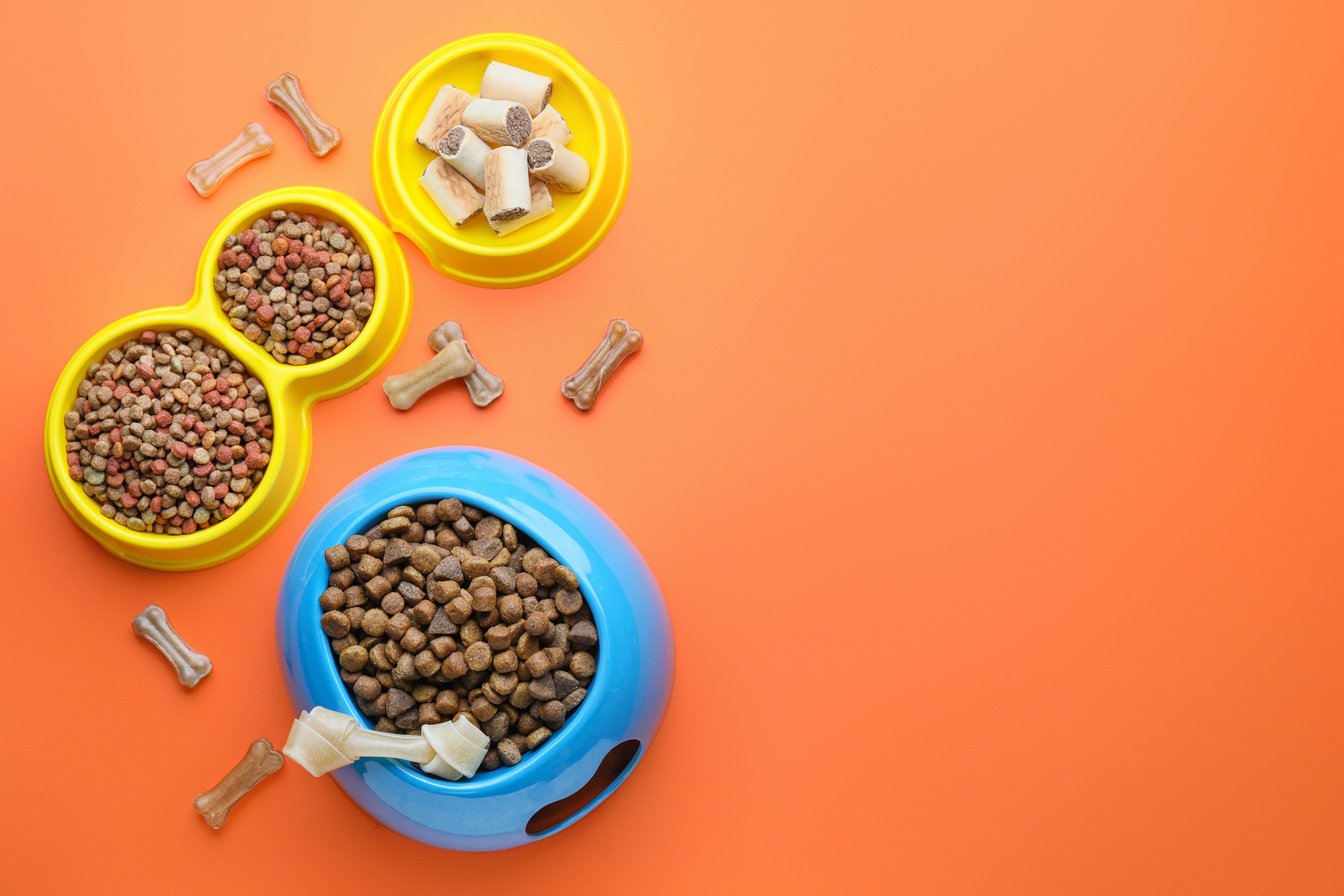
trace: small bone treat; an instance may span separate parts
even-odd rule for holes
[[[624,319],[617,318],[610,321],[604,339],[579,369],[562,382],[561,391],[565,398],[571,399],[580,410],[589,410],[595,402],[599,391],[623,361],[642,347],[643,333],[631,327]]]
[[[484,211],[490,223],[504,222],[525,216],[531,209],[531,191],[528,173],[526,151],[513,147],[506,146],[494,149],[487,155],[485,163],[486,186]]]
[[[451,130],[439,143],[437,149],[439,156],[480,189],[485,189],[484,161],[491,148],[471,130],[460,125]]]
[[[482,366],[471,351],[469,344],[465,341],[461,327],[456,322],[448,321],[430,333],[428,341],[431,348],[437,352],[445,348],[450,341],[461,340],[475,363],[475,369],[463,379],[475,406],[485,407],[502,395],[504,387],[502,379]]]
[[[300,131],[312,153],[322,158],[341,144],[341,136],[338,130],[319,116],[305,98],[299,79],[291,73],[285,72],[267,85],[265,91],[267,99],[286,113]]]
[[[194,164],[188,169],[187,178],[201,197],[210,197],[233,171],[250,161],[267,155],[273,150],[273,140],[260,123],[253,122],[249,124],[228,144],[211,156]]]
[[[532,134],[533,139],[545,137],[558,145],[566,145],[572,138],[572,134],[563,116],[552,105],[548,105],[533,119]]]
[[[526,143],[531,134],[532,122],[531,116],[523,105],[507,100],[475,99],[468,104],[461,116],[461,124],[473,130],[482,139],[493,144],[520,147]],[[430,147],[437,148],[437,142]]]
[[[473,99],[472,95],[465,92],[452,85],[446,85],[439,90],[424,119],[414,135],[419,144],[432,151],[436,150],[439,143],[450,130],[461,122],[463,111]]]
[[[151,604],[133,619],[132,626],[135,633],[148,640],[169,660],[176,672],[180,683],[189,688],[195,687],[212,669],[212,664],[208,657],[190,648],[171,625],[164,610],[159,606]]]
[[[225,823],[230,812],[237,802],[268,776],[278,771],[284,764],[284,758],[266,738],[260,738],[252,743],[244,757],[214,788],[195,797],[194,806],[212,828],[219,829]]]
[[[460,227],[484,208],[484,198],[467,178],[442,158],[437,158],[429,163],[419,182],[440,210],[455,227]]]
[[[524,105],[530,116],[537,116],[549,102],[553,89],[552,79],[508,64],[492,61],[487,66],[481,82],[480,94],[482,98],[513,101]]]
[[[555,209],[552,197],[546,184],[534,178],[529,185],[531,207],[527,213],[520,217],[509,220],[497,221],[491,221],[490,225],[498,237],[502,237],[510,234],[532,223],[553,213]]]
[[[531,140],[527,147],[529,172],[538,179],[564,192],[581,192],[589,181],[589,165],[583,157],[561,145],[556,144],[546,138]]]
[[[394,408],[407,411],[427,392],[434,387],[451,380],[467,376],[475,367],[475,362],[463,341],[450,339],[431,361],[411,372],[387,377],[384,381],[383,388]]]

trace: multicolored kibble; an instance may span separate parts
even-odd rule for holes
[[[79,386],[74,408],[65,415],[68,473],[99,506],[104,516],[134,531],[174,535],[191,533],[230,517],[253,492],[269,463],[273,435],[271,411],[264,387],[236,358],[187,329],[169,333],[150,330],[108,353],[102,362],[91,365]]]
[[[217,259],[218,270],[213,283],[232,326],[280,362],[298,366],[330,358],[354,343],[373,311],[375,278],[371,259],[346,226],[310,215],[277,209],[245,230],[228,237]]]

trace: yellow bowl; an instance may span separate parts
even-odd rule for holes
[[[364,207],[340,192],[314,187],[292,187],[264,193],[236,208],[218,225],[202,252],[193,294],[185,304],[137,312],[112,323],[90,338],[67,363],[53,391],[45,422],[45,454],[49,478],[59,500],[74,521],[109,552],[133,563],[160,570],[198,569],[224,562],[254,547],[283,518],[302,486],[311,453],[310,409],[316,401],[348,392],[367,382],[397,349],[408,323],[412,293],[406,259],[393,233]],[[79,385],[91,364],[147,329],[172,330],[187,328],[230,353],[264,384],[272,408],[274,435],[271,459],[258,486],[231,517],[189,534],[173,535],[136,532],[103,516],[99,506],[68,473],[64,417],[73,407]],[[370,255],[377,280],[374,308],[359,337],[339,355],[302,366],[283,365],[231,326],[212,283],[225,239],[277,208],[314,214],[346,224]]]
[[[426,56],[403,77],[382,111],[373,141],[372,176],[378,203],[393,229],[411,238],[436,270],[465,283],[486,287],[518,287],[540,282],[566,271],[592,252],[609,232],[621,210],[629,183],[631,164],[630,139],[622,113],[612,94],[570,54],[552,43],[521,34],[490,33],[459,40]],[[553,105],[564,116],[574,136],[568,147],[589,160],[591,173],[587,189],[577,194],[554,192],[555,212],[505,237],[497,237],[480,214],[460,228],[454,228],[417,182],[435,154],[416,143],[413,137],[439,88],[449,83],[476,95],[487,63],[502,61],[550,77],[554,82]]]

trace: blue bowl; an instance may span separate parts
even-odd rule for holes
[[[455,497],[509,522],[576,573],[599,633],[597,670],[585,700],[561,729],[515,766],[479,773],[474,779],[450,782],[427,775],[399,760],[366,759],[332,773],[342,788],[374,818],[400,833],[433,846],[470,852],[511,848],[555,834],[584,816],[622,784],[643,756],[660,723],[670,695],[673,655],[670,621],[656,580],[630,540],[591,501],[558,477],[517,457],[487,449],[447,446],[408,454],[375,468],[342,491],[318,515],[303,536],[287,568],[281,587],[277,627],[287,686],[297,711],[320,705],[349,714],[368,725],[338,674],[336,663],[320,625],[319,595],[328,585],[323,550],[369,528],[394,506]]]

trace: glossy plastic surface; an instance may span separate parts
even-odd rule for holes
[[[62,505],[80,527],[115,556],[140,565],[161,570],[188,570],[219,564],[255,546],[283,517],[302,487],[311,452],[310,410],[314,402],[348,392],[368,381],[389,359],[403,338],[413,296],[405,257],[392,232],[359,203],[339,192],[313,187],[291,187],[264,193],[239,206],[223,219],[205,245],[198,268],[194,292],[185,304],[137,312],[106,326],[86,342],[67,363],[53,391],[45,421],[44,445],[49,479]],[[64,416],[71,409],[87,368],[146,329],[171,330],[188,328],[239,358],[266,388],[272,408],[275,433],[271,461],[255,491],[230,518],[188,535],[137,533],[103,516],[98,505],[67,475]],[[251,222],[277,208],[310,213],[346,224],[371,255],[377,280],[375,308],[357,340],[335,357],[302,366],[282,365],[230,325],[213,285],[217,255],[227,237],[246,228]]]
[[[379,205],[393,229],[409,237],[438,271],[468,284],[487,287],[519,287],[549,279],[571,268],[594,250],[614,225],[625,199],[631,171],[630,139],[624,118],[612,93],[572,56],[554,44],[526,35],[495,32],[462,39],[433,52],[414,66],[393,91],[379,119],[372,149],[372,178]],[[497,60],[548,76],[554,80],[553,106],[564,116],[574,136],[568,147],[588,159],[592,176],[586,190],[575,195],[552,191],[556,212],[509,235],[499,238],[480,215],[455,229],[417,182],[434,154],[414,141],[414,134],[439,89],[448,83],[476,95],[487,63]]]
[[[320,626],[319,594],[328,586],[323,550],[368,527],[394,506],[457,497],[514,524],[577,574],[599,631],[598,668],[584,703],[557,733],[515,767],[481,773],[472,780],[451,782],[429,777],[403,761],[368,758],[333,774],[340,786],[374,818],[403,834],[434,846],[467,851],[499,850],[538,840],[574,823],[614,791],[643,757],[664,713],[670,693],[673,659],[670,622],[658,585],[635,547],[606,515],[578,491],[545,470],[513,456],[484,448],[450,447],[412,453],[378,467],[348,486],[321,511],[299,542],[282,582],[277,624],[285,675],[296,713],[320,704],[367,722],[338,676],[337,666]],[[528,835],[525,825],[538,810],[581,789],[609,751],[629,738],[641,742],[635,758],[613,782],[579,812],[552,828]]]

